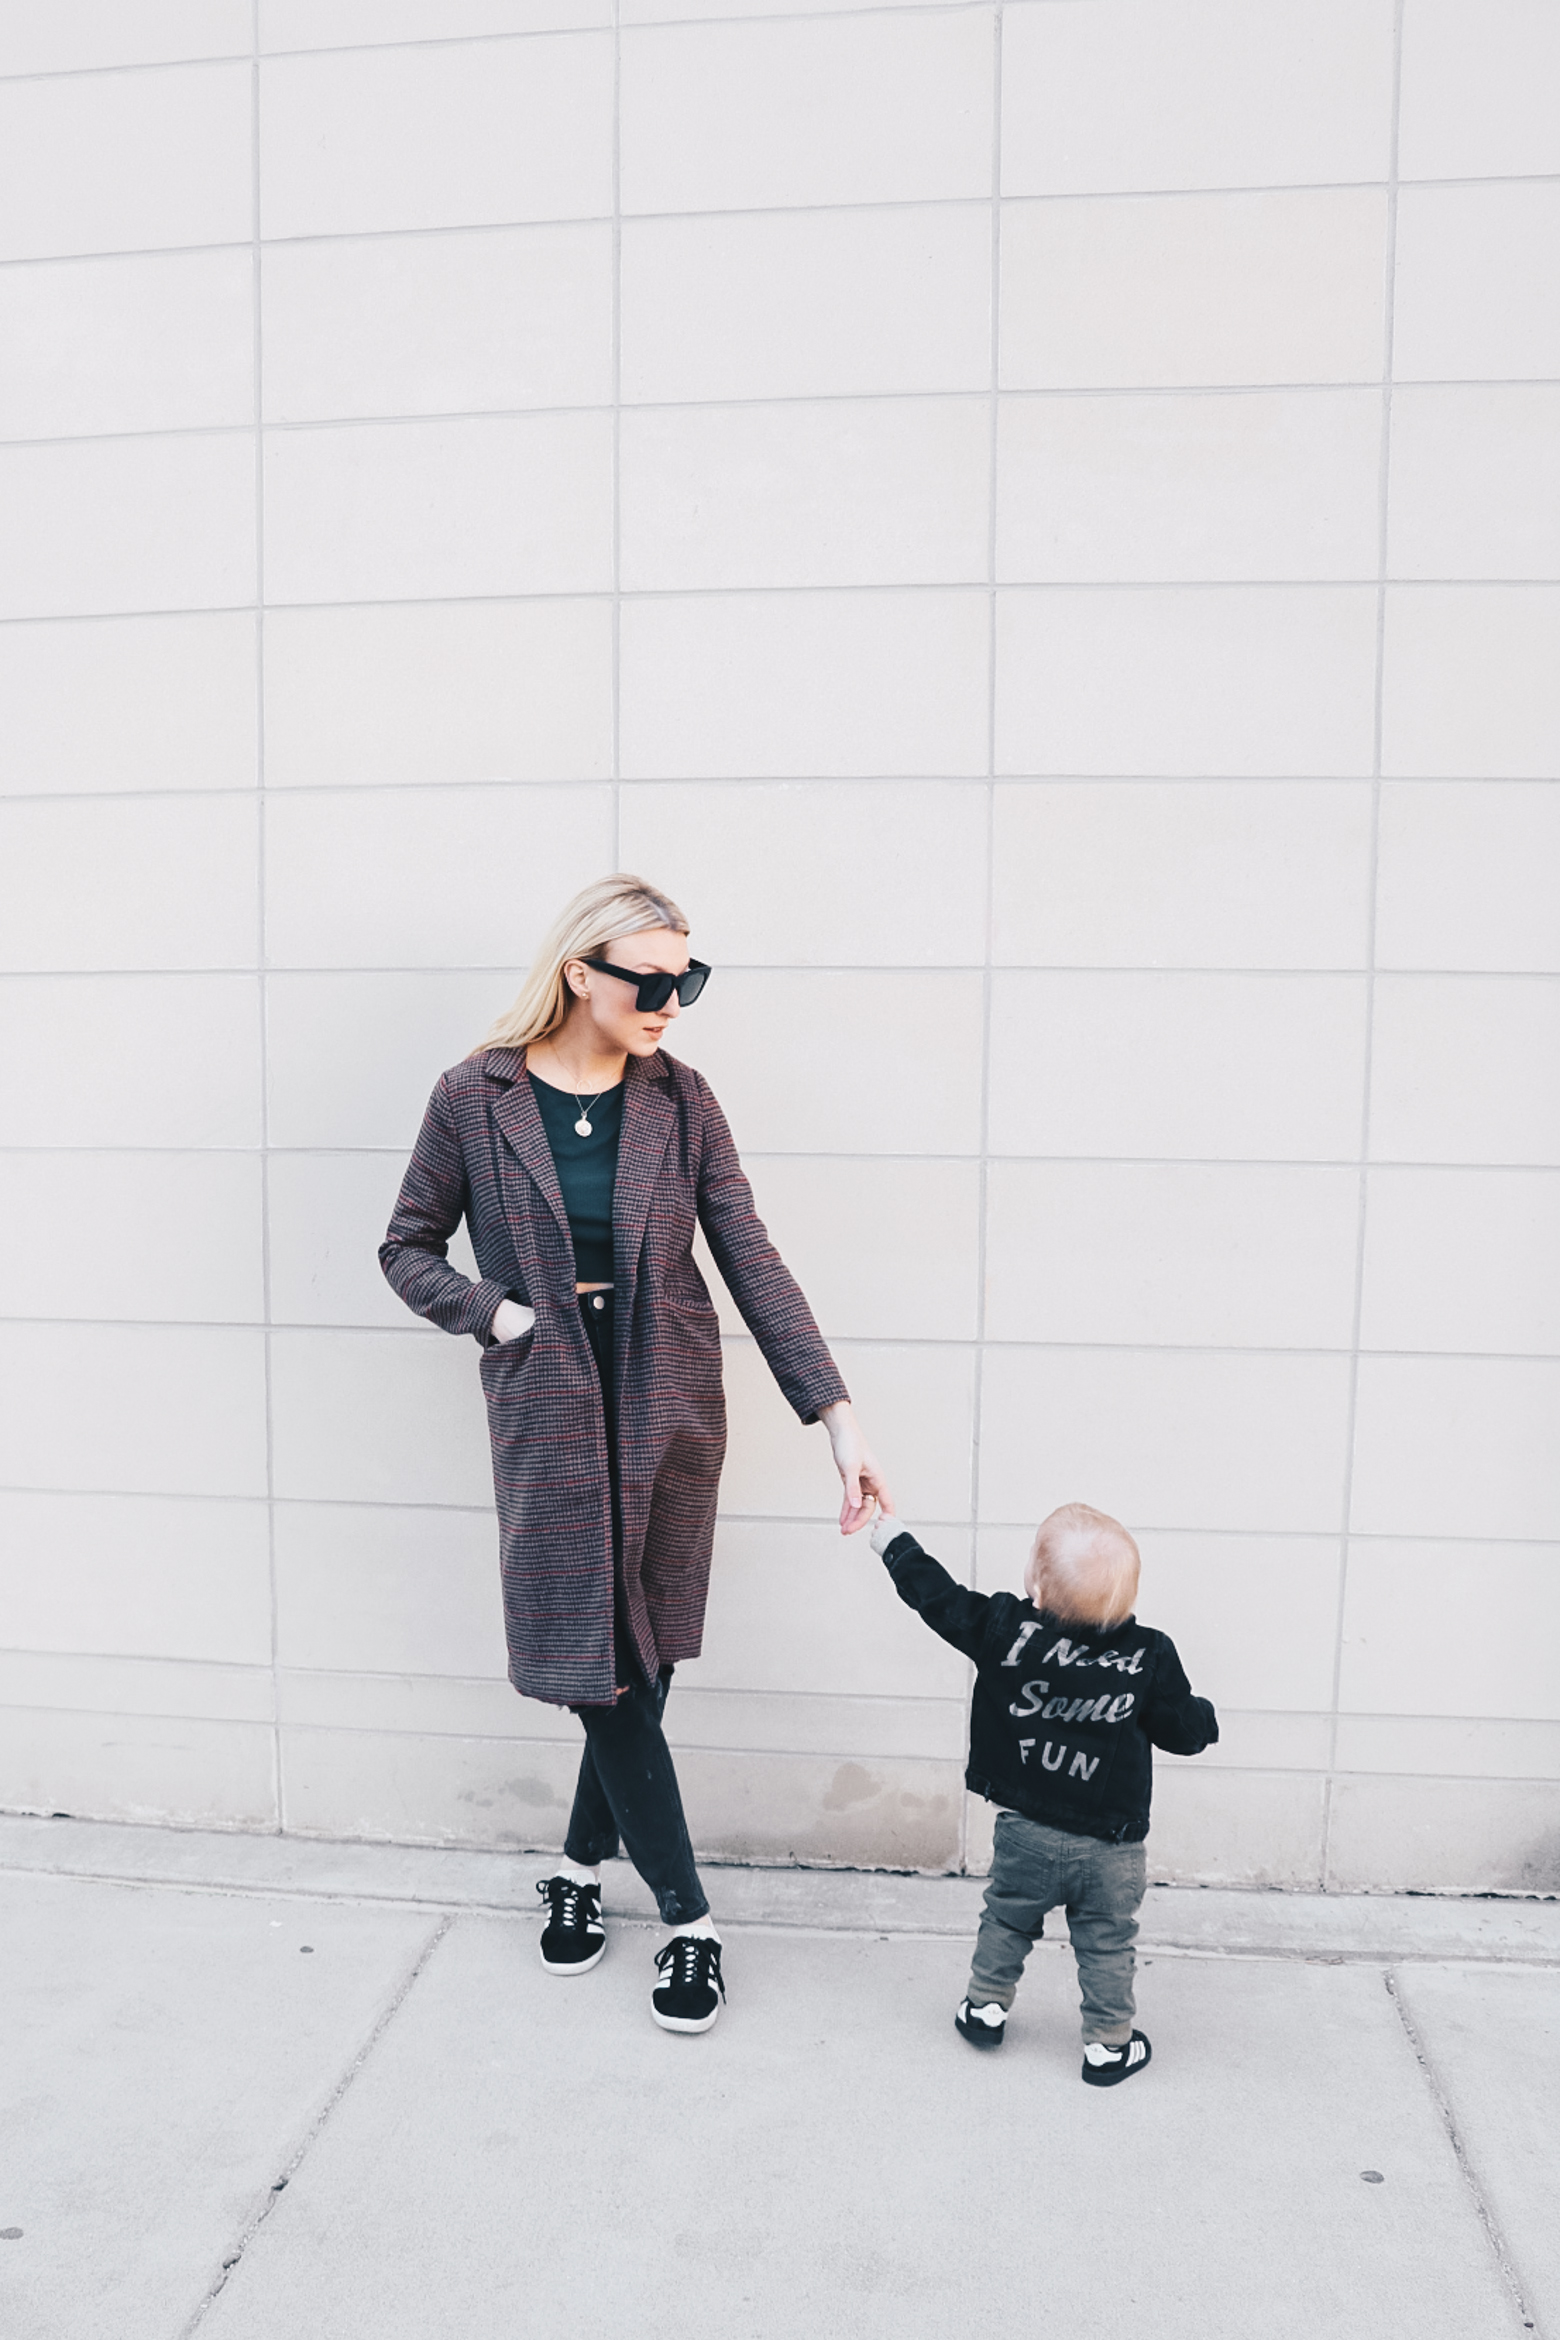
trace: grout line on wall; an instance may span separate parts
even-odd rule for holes
[[[1205,1157],[1060,1155],[993,1153],[991,1161],[1013,1168],[1209,1169],[1267,1172],[1357,1172],[1357,1158]],[[856,1163],[866,1166],[977,1166],[978,1151],[743,1148],[743,1161],[778,1163]],[[81,1145],[13,1143],[0,1145],[0,1158],[58,1155],[115,1158],[119,1155],[223,1160],[259,1158],[260,1146],[208,1146],[149,1144]],[[1376,1159],[1370,1165],[1371,1173],[1410,1173],[1452,1177],[1485,1176],[1556,1178],[1560,1170],[1553,1162],[1523,1163]],[[272,1144],[267,1150],[274,1160],[389,1160],[404,1164],[413,1138],[391,1144]]]
[[[1384,246],[1382,387],[1378,465],[1376,622],[1372,718],[1372,780],[1368,859],[1367,916],[1354,1280],[1338,1549],[1337,1603],[1333,1663],[1330,1736],[1323,1796],[1320,1865],[1322,1890],[1332,1889],[1333,1785],[1337,1755],[1349,1573],[1349,1552],[1358,1451],[1359,1390],[1369,1204],[1384,721],[1385,649],[1391,481],[1391,440],[1399,145],[1405,0],[1394,0],[1388,200]]]
[[[285,1826],[280,1708],[279,1608],[276,1542],[272,1261],[270,1234],[269,1053],[265,678],[265,499],[263,405],[264,390],[261,207],[260,0],[251,0],[250,96],[252,244],[251,249],[252,357],[255,565],[255,726],[257,825],[256,885],[257,899],[256,961],[259,999],[260,1253],[263,1323],[263,1386],[267,1569],[272,1696],[271,1755],[273,1809],[278,1832]]]
[[[1098,981],[1151,979],[1157,984],[1214,979],[1245,984],[1368,983],[1373,976],[1438,983],[1545,986],[1560,981],[1560,969],[1449,969],[1418,966],[1136,966],[1066,963],[1031,965],[1005,961],[989,967],[990,978],[1090,978]],[[985,977],[989,969],[980,961],[898,964],[881,961],[830,965],[816,961],[788,966],[780,962],[741,963],[723,959],[718,972],[726,976],[773,977],[790,987],[800,977],[943,981],[951,977]],[[216,964],[134,968],[125,966],[0,968],[0,983],[138,982],[251,980],[253,966]],[[436,964],[406,965],[273,963],[268,972],[276,978],[307,981],[498,976],[513,970],[501,962],[453,963],[447,959]]]

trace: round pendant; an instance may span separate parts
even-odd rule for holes
[[[587,1139],[592,1133],[592,1123],[586,1118],[582,1117],[574,1126],[576,1134]]]

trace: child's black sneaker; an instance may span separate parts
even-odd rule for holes
[[[675,1935],[656,1956],[654,1963],[665,1979],[652,1990],[652,2015],[662,2029],[684,2033],[705,2032],[715,2024],[725,1994],[721,1973],[721,1943],[712,1935],[683,1933]]]
[[[1006,2011],[997,2003],[988,2003],[975,2008],[967,1996],[961,2003],[955,2017],[956,2030],[974,2047],[988,2049],[1000,2047],[1005,2037]]]
[[[600,1885],[586,1885],[560,1875],[538,1881],[537,1892],[550,1910],[539,1944],[541,1963],[551,1973],[568,1976],[586,1973],[599,1963],[605,1953],[606,1937],[601,1915]]]
[[[1134,2030],[1128,2043],[1114,2048],[1095,2042],[1086,2044],[1082,2073],[1084,2082],[1097,2087],[1112,2086],[1146,2067],[1151,2057],[1151,2045],[1145,2035]]]

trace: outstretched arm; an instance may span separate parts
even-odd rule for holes
[[[871,1543],[883,1560],[902,1600],[915,1609],[935,1632],[970,1658],[978,1660],[991,1610],[991,1598],[959,1584],[890,1513],[882,1516],[873,1527]]]

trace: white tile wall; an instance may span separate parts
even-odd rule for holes
[[[1378,380],[1383,366],[1385,201],[1379,190],[1353,188],[1014,202],[1002,206],[1001,381],[1009,389],[1340,383]]]
[[[1068,194],[1358,181],[1386,176],[1392,88],[1392,12],[1388,0],[1320,0],[1302,16],[1244,6],[1243,0],[1195,0],[1171,9],[1150,0],[1021,0],[1003,16],[1003,188],[1008,195]]]
[[[1004,399],[1000,425],[997,572],[1003,582],[1334,579],[1376,576],[1381,398],[1370,391],[1292,390],[1233,394],[1023,396]]]
[[[611,585],[611,429],[606,416],[589,413],[343,426],[268,435],[266,449],[267,587],[278,601],[403,600],[466,593],[489,596],[600,590]]]
[[[1376,650],[1376,594],[1366,587],[1221,585],[1195,590],[1170,587],[1016,590],[1003,596],[997,611],[997,770],[1012,775],[1341,777],[1370,771]]]
[[[989,381],[991,321],[990,221],[983,207],[906,206],[625,221],[621,238],[622,394],[630,402],[986,390]]]
[[[990,194],[993,121],[991,16],[982,9],[928,9],[634,31],[622,40],[622,193],[624,210],[631,214],[980,198]]]
[[[989,1140],[993,1153],[1102,1157],[1218,1157],[1254,1160],[1335,1160],[1358,1152],[1366,1001],[1362,980],[1346,976],[1185,973],[1005,972],[992,985]]]
[[[255,619],[250,612],[169,617],[138,617],[0,626],[0,790],[25,794],[254,787],[256,753]]]
[[[1560,591],[1553,587],[1485,586],[1406,587],[1386,595],[1385,659],[1383,685],[1383,771],[1400,776],[1553,778],[1560,763],[1560,664],[1549,655],[1560,619]]]
[[[12,551],[0,589],[0,617],[218,608],[253,601],[255,573],[254,452],[246,436],[221,434],[33,443],[0,448],[0,497],[9,515]]]
[[[0,260],[248,242],[251,234],[251,78],[247,61],[170,66],[160,71],[70,74],[42,81],[0,81]]]
[[[264,691],[268,788],[608,777],[612,767],[612,613],[609,601],[581,600],[431,603],[275,611],[267,616]]]
[[[1515,384],[1403,387],[1393,399],[1389,566],[1394,577],[1427,579],[1484,578],[1554,580],[1560,566],[1560,385]]]
[[[1481,0],[1476,8],[1464,0],[1415,0],[1405,15],[1399,156],[1400,168],[1408,178],[1496,176],[1553,172],[1560,168],[1560,22],[1542,0]]]
[[[1560,184],[1551,178],[1478,184],[1404,187],[1400,196],[1397,227],[1393,344],[1393,372],[1402,382],[1551,379],[1560,373],[1560,286],[1552,260],[1560,222]]]
[[[612,42],[600,33],[580,33],[523,41],[463,42],[279,57],[264,66],[261,85],[261,219],[266,236],[277,238],[456,227],[610,215],[612,208]]]
[[[889,0],[282,0],[17,0],[0,27],[0,495],[0,1203],[13,1236],[0,1277],[0,1805],[397,1839],[556,1845],[578,1759],[578,1724],[507,1689],[478,1354],[405,1316],[374,1256],[431,1085],[504,1007],[554,906],[605,867],[637,867],[683,900],[716,981],[672,1038],[724,1101],[764,1214],[831,1339],[903,1515],[969,1581],[1016,1585],[1036,1516],[1072,1496],[1120,1511],[1144,1544],[1144,1599],[1225,1721],[1209,1760],[1162,1765],[1151,1854],[1156,1874],[1286,1887],[1535,1889],[1560,1740],[1545,1652],[1558,1588],[1555,811],[1560,752],[1556,31],[1540,0],[1318,0],[1303,13],[1206,0]],[[967,1668],[901,1605],[864,1543],[841,1546],[825,1435],[796,1424],[723,1292],[732,1430],[705,1647],[669,1718],[698,1842],[723,1856],[982,1868],[991,1817],[959,1788]]]
[[[1336,969],[1364,967],[1367,952],[1370,902],[1371,790],[1366,782],[1110,782],[1003,785],[995,793],[993,855],[993,956],[997,963],[1047,966]]]
[[[612,395],[612,239],[608,223],[480,231],[454,236],[376,236],[275,245],[264,253],[262,302],[267,420],[288,421],[601,404]]]
[[[242,426],[253,420],[252,263],[248,250],[230,249],[63,262],[8,270],[0,278],[0,334],[9,355],[0,384],[0,433],[7,439],[58,438],[77,434]]]

